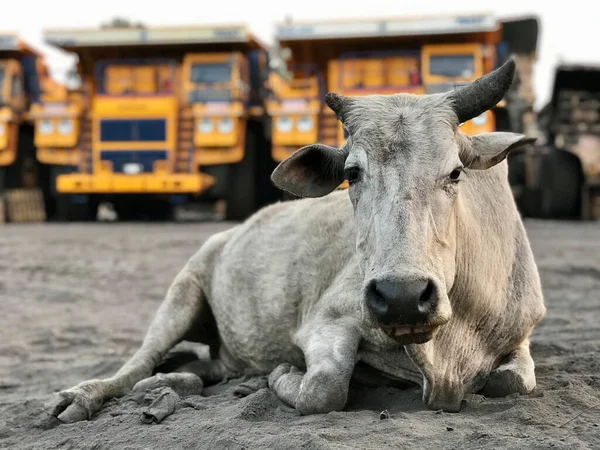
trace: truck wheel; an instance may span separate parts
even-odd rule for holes
[[[71,194],[62,194],[57,191],[57,179],[59,175],[68,173],[71,171],[69,167],[63,166],[53,165],[48,168],[48,193],[49,201],[52,205],[52,211],[49,211],[51,220],[62,222],[82,220],[81,217],[86,217],[85,212],[87,211],[82,211],[84,205],[74,204],[72,203]]]
[[[518,210],[523,217],[531,217],[533,213],[528,201],[528,197],[525,168],[525,152],[518,152],[510,153],[507,159],[508,167],[508,179]]]
[[[231,221],[242,221],[256,211],[256,152],[258,151],[256,143],[257,139],[256,134],[256,130],[248,124],[246,135],[246,142],[243,160],[231,166],[231,170],[229,180],[229,185],[226,199],[227,203],[225,219]]]
[[[540,211],[542,218],[551,219],[569,219],[580,218],[581,210],[581,196],[582,176],[580,162],[576,156],[562,150],[554,150],[540,159],[539,181],[540,193]]]

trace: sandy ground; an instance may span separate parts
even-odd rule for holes
[[[65,425],[48,416],[40,407],[54,392],[72,386],[87,379],[112,375],[136,350],[170,282],[188,258],[208,236],[228,224],[120,224],[3,226],[0,230],[0,449],[76,450],[133,449],[341,449],[345,448],[500,449],[600,449],[600,223],[583,224],[526,222],[543,279],[548,313],[532,338],[532,352],[537,365],[538,388],[532,395],[495,399],[472,396],[462,411],[455,414],[431,412],[422,405],[420,389],[353,388],[347,411],[303,418],[281,404],[267,388],[241,399],[232,393],[238,379],[182,400],[174,413],[159,424],[146,424],[140,421],[142,406],[127,397],[109,402],[93,420]],[[389,419],[380,420],[380,411],[389,410]]]

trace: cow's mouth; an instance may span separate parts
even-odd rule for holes
[[[435,331],[438,327],[437,326],[421,325],[396,325],[394,326],[381,326],[384,332],[395,341],[403,345],[420,343],[424,343],[430,340],[433,336]]]

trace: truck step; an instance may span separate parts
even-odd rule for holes
[[[181,143],[181,141],[191,142],[193,138],[194,134],[193,135],[193,130],[180,130],[178,134],[178,137]]]
[[[185,119],[190,120],[193,118],[191,109],[187,108],[180,110],[180,115],[179,113],[180,120]]]

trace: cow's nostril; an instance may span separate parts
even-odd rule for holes
[[[434,293],[434,286],[433,282],[429,281],[425,289],[422,293],[419,299],[420,303],[430,303],[432,300]]]
[[[422,293],[419,299],[419,303],[418,308],[420,312],[424,314],[428,314],[432,313],[435,305],[435,287],[432,281],[429,281],[425,289]]]
[[[368,306],[372,313],[379,317],[383,317],[387,313],[388,307],[388,303],[386,299],[382,293],[378,290],[376,282],[371,282],[368,288],[367,293],[367,300]]]

